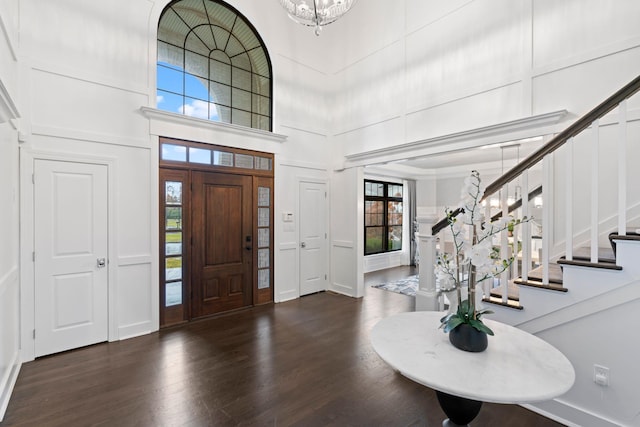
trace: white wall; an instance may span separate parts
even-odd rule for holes
[[[327,179],[327,166],[331,161],[331,151],[326,148],[330,120],[327,104],[327,75],[322,69],[323,60],[300,43],[304,41],[317,41],[315,35],[291,24],[285,14],[273,14],[271,5],[240,0],[230,2],[254,24],[269,49],[274,71],[274,135],[258,132],[246,132],[187,119],[179,120],[147,109],[155,105],[155,57],[157,21],[168,0],[140,2],[116,1],[90,5],[78,0],[53,3],[40,0],[20,2],[22,88],[25,114],[20,128],[27,138],[22,147],[30,158],[51,154],[82,158],[94,156],[110,160],[112,223],[110,234],[111,271],[109,284],[112,297],[109,340],[120,339],[153,331],[158,328],[157,191],[158,135],[276,153],[276,211],[296,211],[297,176]],[[276,224],[276,300],[297,297],[296,266],[287,245],[298,242]],[[29,358],[31,312],[27,308],[22,312],[25,358]],[[290,38],[282,29],[285,25],[299,36]],[[29,253],[30,239],[24,238],[22,252]],[[24,170],[21,175],[27,179],[30,170]],[[33,212],[23,212],[27,220]],[[28,270],[23,285],[28,286]]]
[[[617,110],[601,120],[598,134],[599,142],[597,152],[593,149],[594,131],[590,128],[574,139],[573,148],[566,146],[559,150],[553,159],[553,185],[554,189],[553,204],[553,241],[556,246],[563,246],[567,231],[565,218],[567,214],[565,200],[567,192],[566,162],[570,152],[574,164],[572,177],[573,181],[571,191],[574,204],[572,215],[572,233],[575,243],[582,245],[589,236],[592,210],[591,205],[593,196],[598,198],[598,217],[600,240],[599,245],[603,247],[608,245],[608,233],[617,229],[618,189],[618,150],[612,148],[619,138],[620,132]],[[640,109],[631,107],[627,115],[630,121],[627,126],[627,139],[625,161],[627,185],[626,189],[628,226],[637,224],[640,213],[640,187],[634,183],[640,182],[640,171],[636,166],[636,160],[640,155]],[[592,189],[591,178],[596,172],[592,164],[592,156],[595,151],[597,158],[599,183],[596,190]],[[629,101],[640,101],[640,96],[637,95]]]
[[[276,203],[275,222],[278,239],[277,253],[275,269],[275,279],[276,285],[274,298],[277,303],[300,297],[300,292],[300,234],[300,218],[301,214],[299,194],[298,190],[300,181],[307,180],[314,182],[328,182],[329,176],[325,163],[314,164],[309,162],[303,162],[284,159],[279,159],[276,171],[276,181],[280,184],[276,193]],[[283,222],[283,216],[284,212],[293,213],[294,222]]]
[[[557,125],[517,132],[519,138],[557,133],[637,76],[640,69],[640,3],[633,0],[570,0],[559,2],[551,0],[487,0],[443,2],[418,0],[406,0],[378,15],[385,1],[369,0],[366,7],[354,7],[351,28],[335,35],[341,42],[335,65],[334,113],[343,119],[336,124],[333,137],[337,155],[368,156],[373,164],[396,158],[392,148],[415,143],[415,151],[420,153],[430,148],[446,151],[446,146],[422,147],[421,141],[438,143],[435,138],[527,117],[566,109],[568,113]],[[610,337],[597,344],[578,336],[582,326],[594,326],[598,321],[610,324],[628,324],[625,309],[619,309],[589,320],[588,324],[568,325],[547,338],[559,343],[570,335],[580,350],[570,351],[571,362],[578,367],[592,367],[594,360],[588,355],[593,351],[602,351],[605,360],[618,354],[634,354],[638,351],[631,342]],[[580,426],[580,414],[592,413],[588,419],[605,424],[615,411],[628,417],[613,418],[626,425],[638,425],[637,404],[623,399],[613,405],[614,395],[625,392],[631,382],[623,378],[608,389],[604,397],[593,391],[571,394],[571,405],[578,409],[569,415]],[[418,191],[430,192],[428,196],[420,196],[419,212],[437,212],[442,206],[458,203],[462,176],[440,175],[437,170],[419,182]],[[628,133],[632,139],[628,159],[630,208],[639,201],[634,178],[638,172],[632,163],[637,157],[638,125],[634,121]],[[601,133],[601,153],[608,154],[615,141],[614,126],[608,126]],[[587,199],[584,178],[589,166],[577,166],[576,197]],[[602,192],[601,211],[606,212],[614,197],[606,183]],[[601,174],[614,174],[609,156],[602,155]],[[617,372],[635,369],[632,360],[615,361]],[[580,371],[579,388],[589,382],[592,370]],[[582,209],[576,223],[583,228],[588,210]],[[636,117],[639,100],[632,100],[629,115]],[[563,408],[550,406],[550,413],[568,414]],[[582,151],[575,154],[577,159],[588,155]],[[469,165],[483,172],[483,165]],[[405,156],[412,157],[411,150],[406,149]],[[560,172],[561,165],[555,164],[555,170]]]
[[[0,157],[2,182],[18,189],[17,130],[24,134],[23,150],[33,156],[43,152],[109,158],[112,163],[114,227],[110,234],[112,262],[116,262],[110,284],[117,298],[109,338],[118,339],[157,329],[157,135],[164,135],[276,153],[276,213],[296,210],[297,175],[331,180],[331,290],[362,297],[362,238],[361,169],[330,170],[343,162],[343,154],[356,154],[567,108],[569,112],[562,127],[633,78],[640,67],[640,4],[634,0],[485,0],[467,1],[403,0],[390,8],[385,0],[358,2],[353,11],[316,37],[312,30],[292,23],[273,1],[228,0],[255,25],[271,54],[274,77],[274,136],[230,131],[223,128],[170,120],[139,109],[155,104],[155,32],[159,15],[169,0],[89,2],[78,0],[6,0],[0,3],[0,80],[6,92],[0,104],[12,100],[23,117],[14,125],[1,123]],[[6,379],[17,347],[18,315],[28,323],[28,313],[18,313],[18,234],[0,242],[0,285],[0,307],[2,311],[0,365],[0,392],[6,393]],[[276,223],[276,299],[283,300],[296,296],[297,236]],[[13,208],[0,210],[0,220],[18,229],[17,201],[3,193],[2,205]],[[30,340],[28,325],[23,325],[22,345],[28,347]],[[425,198],[438,204],[444,200],[442,193]],[[446,188],[437,182],[428,184],[428,189]],[[22,241],[21,252],[29,253],[28,242]],[[21,219],[28,222],[31,212],[21,212]],[[587,408],[592,403],[587,395],[581,403]],[[28,170],[19,171],[26,180]]]
[[[611,329],[611,320],[615,318],[618,325],[633,325],[633,313],[640,309],[640,300],[636,299],[609,310],[595,313],[592,315],[539,334],[538,336],[556,346],[571,360],[576,372],[576,383],[570,392],[561,399],[570,407],[574,406],[588,413],[600,414],[604,420],[609,420],[614,425],[639,425],[640,421],[637,404],[637,384],[640,379],[638,372],[634,367],[637,362],[637,353],[640,349],[636,340],[630,339],[623,327]],[[606,366],[610,371],[610,385],[606,388],[593,382],[594,365]]]
[[[0,121],[0,180],[3,184],[3,189],[0,193],[0,223],[3,229],[3,236],[0,240],[0,421],[2,418],[14,383],[20,367],[19,338],[20,325],[19,320],[19,306],[18,223],[18,149],[17,132],[10,123]]]
[[[18,1],[5,1],[0,4],[0,180],[2,187],[0,194],[0,222],[3,232],[0,242],[0,422],[3,417],[20,368],[20,359],[19,278],[19,231],[18,131],[20,109],[17,96],[19,92],[19,76],[17,62],[18,38]]]
[[[638,3],[631,0],[617,2],[596,0],[563,2],[523,0],[517,1],[501,0],[464,2],[406,1],[396,7],[385,9],[384,22],[362,39],[357,28],[353,34],[335,36],[344,38],[343,49],[351,54],[334,74],[337,80],[335,114],[342,117],[335,129],[343,154],[350,154],[412,142],[562,109],[570,111],[566,121],[572,121],[636,76],[640,56],[637,52],[640,34],[635,21],[640,14]],[[378,22],[379,17],[373,16],[384,1],[370,0],[371,9],[355,6],[353,12],[358,22]],[[602,27],[616,30],[596,32]]]
[[[21,146],[23,160],[22,181],[23,197],[29,190],[29,177],[33,170],[33,162],[28,160],[49,156],[84,161],[94,160],[109,163],[109,340],[115,340],[150,332],[158,328],[157,246],[157,192],[152,184],[157,180],[156,152],[149,135],[149,122],[139,111],[140,107],[149,104],[148,51],[149,43],[145,35],[151,7],[149,2],[135,2],[120,8],[112,3],[95,4],[89,9],[77,2],[58,2],[31,1],[20,3],[22,96],[23,112],[21,128],[26,140]],[[22,349],[24,359],[33,358],[33,315],[26,291],[33,286],[32,263],[23,263]],[[23,234],[21,248],[23,254],[30,253],[33,240],[28,238],[33,220],[32,207],[26,203],[22,215]]]
[[[363,172],[361,168],[354,168],[346,170],[334,172],[331,181],[331,210],[330,214],[331,232],[331,275],[330,290],[354,297],[360,297],[364,296],[363,279],[363,252],[364,248],[363,237],[364,205]]]

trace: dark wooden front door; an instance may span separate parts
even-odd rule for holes
[[[252,305],[253,253],[252,178],[248,176],[205,172],[194,172],[192,184],[192,222],[193,255],[192,284],[192,317],[196,318]]]

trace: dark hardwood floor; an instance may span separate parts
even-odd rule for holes
[[[413,309],[413,298],[367,287],[365,299],[355,299],[330,293],[319,293],[288,302],[260,307],[220,317],[203,320],[133,339],[96,345],[43,358],[23,365],[2,426],[263,426],[440,426],[444,417],[433,391],[408,380],[388,367],[376,354],[369,343],[369,331],[378,320],[389,315]],[[558,426],[554,422],[518,406],[486,404],[472,426]]]

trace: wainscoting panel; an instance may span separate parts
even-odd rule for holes
[[[2,337],[2,343],[0,346],[0,421],[2,421],[6,409],[21,366],[20,359],[19,336],[19,318],[18,314],[19,306],[19,295],[18,270],[17,265],[6,274],[0,278],[0,337]]]
[[[332,279],[329,286],[330,290],[346,295],[354,297],[358,297],[357,290],[357,284],[356,269],[354,267],[358,261],[353,242],[345,241],[332,241]]]
[[[276,303],[282,302],[298,298],[299,296],[299,282],[298,271],[297,252],[298,246],[297,242],[285,242],[278,245],[278,251],[276,259],[274,299]]]
[[[129,264],[126,259],[121,261],[117,273],[117,283],[118,331],[119,339],[124,339],[145,334],[157,330],[158,292],[157,287],[152,283],[151,276],[152,262],[147,262],[136,264]]]
[[[382,254],[370,255],[364,257],[364,273],[395,267],[402,265],[402,251],[397,251],[399,252],[394,252]]]

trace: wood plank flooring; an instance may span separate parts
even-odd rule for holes
[[[100,344],[39,359],[23,365],[2,426],[353,426],[440,426],[444,417],[433,391],[410,381],[388,367],[376,354],[369,343],[369,331],[378,320],[389,315],[413,309],[414,298],[368,287],[365,298],[355,299],[330,293],[321,293],[274,305],[263,306],[220,317],[207,319],[125,341]],[[472,426],[555,426],[560,425],[518,406],[486,404]]]

